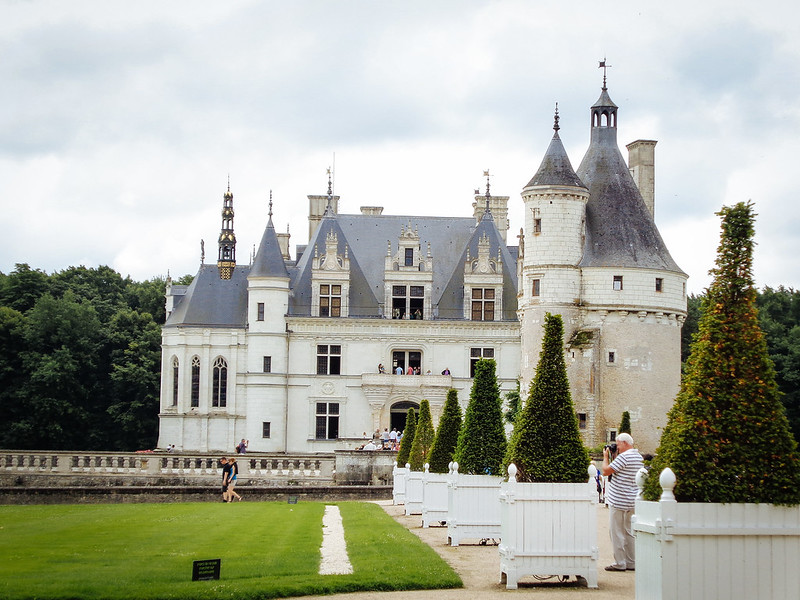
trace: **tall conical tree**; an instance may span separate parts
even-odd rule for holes
[[[672,408],[645,489],[645,498],[655,501],[660,496],[659,473],[668,465],[676,474],[675,496],[680,501],[731,503],[765,502],[788,505],[800,504],[800,465],[776,384],[774,369],[758,322],[752,273],[754,221],[753,205],[748,202],[724,208],[718,214],[721,218],[721,238],[711,284],[703,301],[703,310],[680,391]]]
[[[434,441],[435,433],[433,426],[429,403],[428,399],[423,399],[420,404],[420,411],[415,430],[414,438],[409,457],[409,462],[411,466],[411,470],[418,471],[423,471],[425,462],[429,462],[429,457],[432,445]]]
[[[429,460],[430,472],[439,473],[448,473],[448,464],[452,461],[457,446],[459,433],[462,425],[462,414],[458,399],[457,390],[451,388],[448,392],[431,452]]]
[[[624,411],[622,415],[621,421],[618,429],[618,433],[626,433],[631,434],[631,428],[630,415],[629,411]]]
[[[506,440],[503,425],[502,405],[495,372],[496,366],[495,361],[490,359],[480,359],[476,364],[473,384],[463,426],[460,433],[454,460],[459,463],[459,472],[464,473],[501,475],[500,469],[506,448]]]
[[[578,483],[587,481],[588,453],[582,442],[572,402],[564,357],[563,334],[563,324],[561,316],[547,313],[545,317],[543,341],[535,376],[530,388],[528,399],[516,420],[514,430],[504,462],[504,467],[513,462],[518,470],[516,480],[526,482],[557,482]]]
[[[400,447],[397,458],[397,465],[402,468],[409,462],[410,452],[414,441],[416,426],[416,414],[413,408],[409,408],[407,414],[406,423],[404,429]]]

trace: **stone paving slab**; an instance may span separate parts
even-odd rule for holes
[[[447,543],[447,527],[422,528],[421,515],[405,516],[403,506],[395,506],[389,501],[377,501],[387,513],[434,549],[461,577],[464,584],[462,589],[385,592],[364,592],[331,595],[324,598],[334,600],[421,600],[425,599],[446,600],[463,600],[477,598],[481,600],[507,600],[520,594],[555,600],[580,597],[595,600],[633,600],[635,596],[635,572],[606,572],[603,567],[613,562],[608,529],[608,509],[604,506],[598,506],[599,589],[590,589],[573,577],[568,583],[537,582],[532,578],[521,579],[518,590],[507,590],[504,584],[499,584],[500,574],[498,546],[473,544],[450,547]]]

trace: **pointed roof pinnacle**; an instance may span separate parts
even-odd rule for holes
[[[556,136],[560,128],[559,124],[559,120],[560,118],[558,112],[558,101],[557,103],[556,101],[555,106],[554,124],[553,128],[556,133]]]
[[[485,213],[490,213],[490,201],[491,197],[490,190],[490,172],[488,169],[483,171],[486,178],[486,191],[485,196],[486,200]]]
[[[333,199],[332,174],[332,170],[329,166],[327,170],[328,180],[327,199],[327,203],[325,211],[323,216],[333,216],[333,209],[332,205]]]
[[[612,65],[608,65],[605,57],[601,62],[600,60],[598,68],[603,68],[603,83],[602,90],[607,90],[607,68],[613,67]]]

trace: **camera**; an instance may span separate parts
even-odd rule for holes
[[[611,443],[606,445],[605,444],[605,449],[608,449],[610,454],[616,454],[617,452],[617,444],[615,443]]]

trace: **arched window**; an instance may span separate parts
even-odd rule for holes
[[[215,361],[213,367],[212,407],[226,407],[227,403],[227,363],[222,357],[218,357]]]
[[[173,357],[172,365],[173,371],[173,386],[172,403],[172,407],[177,406],[178,402],[179,380],[179,362],[177,357]]]
[[[195,356],[192,358],[191,373],[191,396],[190,403],[191,407],[198,407],[199,405],[200,372],[200,361],[199,357]]]

